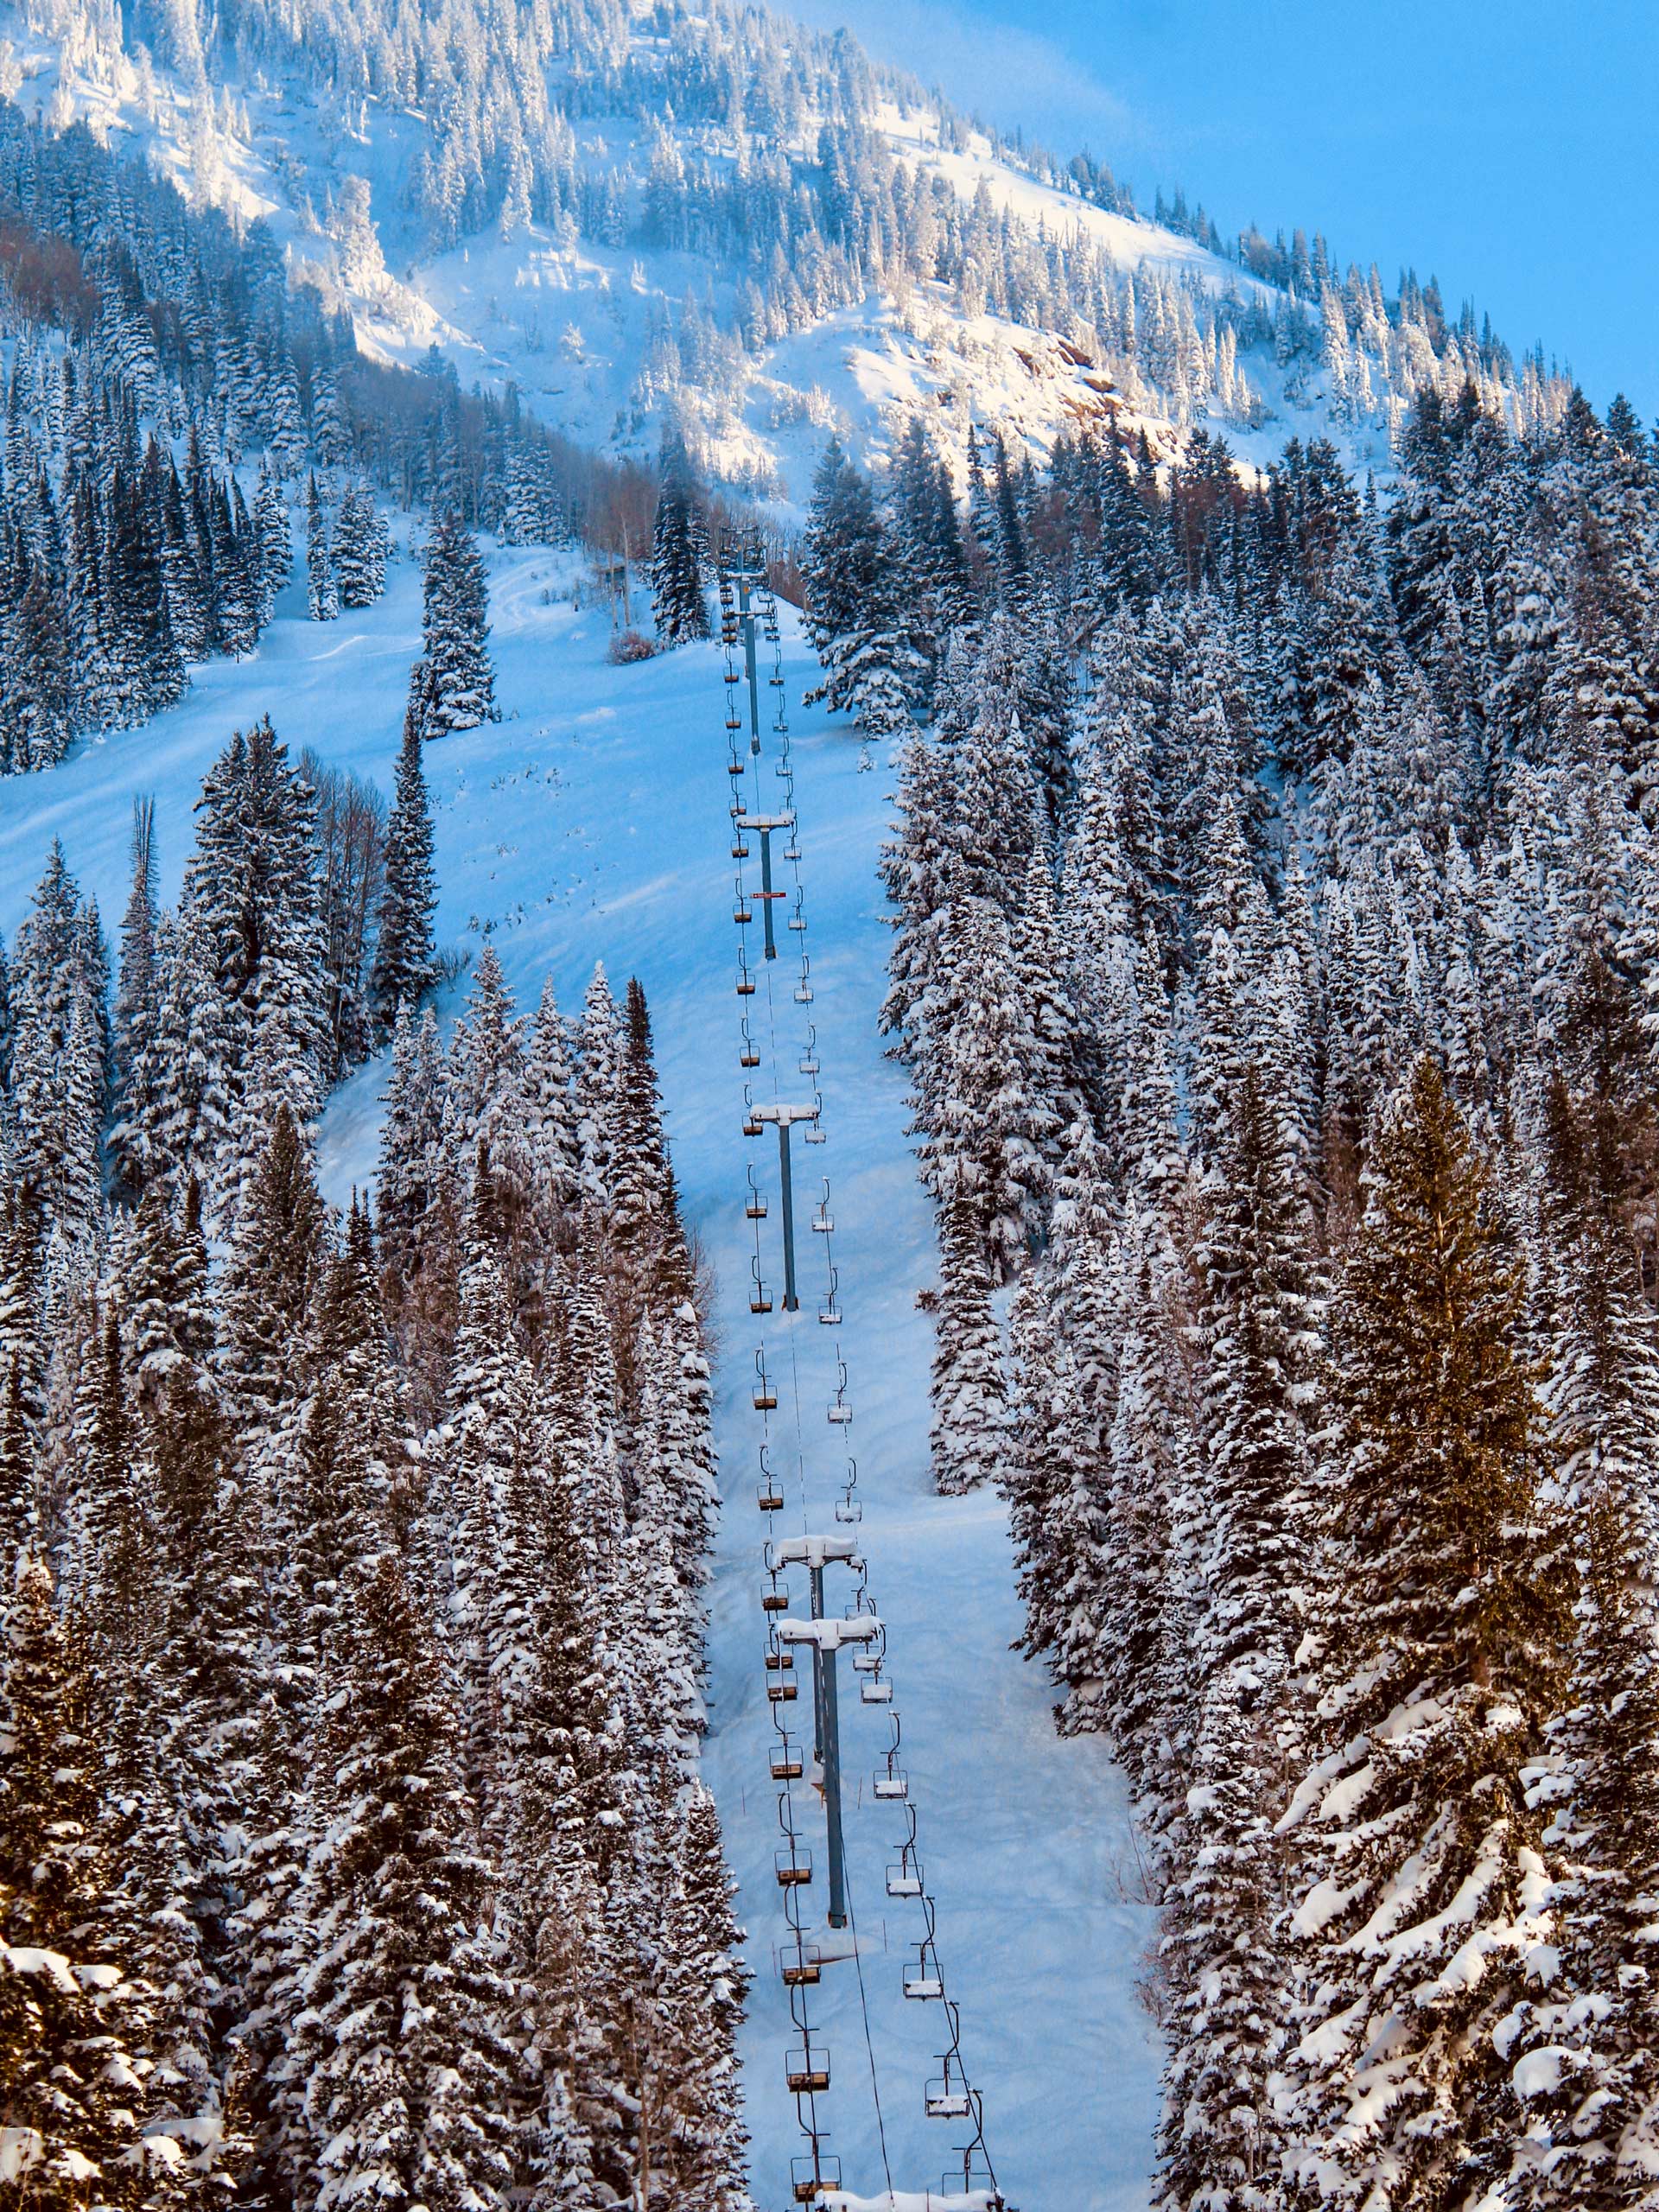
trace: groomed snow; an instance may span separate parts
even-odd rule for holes
[[[802,1158],[831,1179],[845,1327],[820,1331],[808,1294],[798,1337],[811,1522],[830,1527],[842,1453],[823,1416],[837,1335],[848,1357],[872,1596],[884,1620],[926,1875],[940,1905],[940,1948],[1001,2187],[1026,2212],[1127,2212],[1147,2204],[1159,2052],[1135,1990],[1151,1932],[1121,1779],[1098,1742],[1056,1737],[1044,1675],[1009,1649],[1020,1626],[1003,1509],[995,1498],[936,1499],[925,1469],[931,1327],[913,1300],[935,1274],[931,1225],[905,1140],[904,1081],[875,1033],[887,940],[874,872],[890,779],[857,772],[858,744],[816,715],[797,716],[798,793],[829,1144]],[[560,599],[570,569],[563,556],[523,550],[490,556],[502,723],[429,749],[445,941],[477,950],[486,926],[526,1010],[549,969],[569,1012],[601,954],[615,982],[637,971],[648,992],[683,1202],[719,1274],[718,1421],[725,1506],[711,1590],[709,1776],[720,1803],[756,1976],[744,2047],[757,2205],[783,2212],[798,2133],[782,2069],[791,2028],[772,1953],[783,1931],[763,1670],[752,1352],[723,731],[716,655],[702,648],[618,671],[604,664],[607,617]],[[112,932],[125,899],[131,798],[155,793],[164,895],[176,893],[200,776],[234,726],[269,709],[283,737],[390,786],[408,665],[418,641],[418,576],[401,562],[382,606],[323,627],[305,621],[294,589],[256,659],[206,666],[181,706],[147,728],[86,746],[49,773],[6,782],[0,812],[0,925],[10,939],[54,833]],[[900,1970],[920,1929],[919,1907],[887,1899],[881,1872],[904,1829],[901,1808],[871,1802],[869,1777],[888,1740],[886,1713],[861,1707],[842,1660],[849,1865],[888,2162],[883,2168],[855,1967],[830,1966],[812,2008],[834,2074],[820,2107],[853,2200],[935,2202],[959,2127],[924,2118],[923,2082],[937,2068],[938,2005],[903,1999]],[[372,1067],[336,1094],[321,1131],[325,1180],[336,1201],[372,1173],[383,1068]],[[804,689],[804,648],[786,627],[791,699]],[[769,1316],[773,1371],[787,1370],[787,1339]],[[822,1823],[809,1814],[804,1839],[822,1864]],[[779,993],[785,1052],[798,1009]]]

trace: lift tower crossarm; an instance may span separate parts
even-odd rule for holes
[[[818,1570],[830,1561],[854,1562],[858,1556],[855,1539],[833,1535],[806,1534],[784,1539],[774,1546],[772,1555],[779,1566],[799,1564]]]
[[[777,1631],[780,1643],[793,1645],[814,1645],[821,1651],[833,1651],[848,1645],[866,1643],[877,1638],[883,1625],[874,1616],[865,1614],[851,1618],[826,1618],[809,1620],[785,1618],[778,1624]]]

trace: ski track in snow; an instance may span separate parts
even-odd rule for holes
[[[875,1029],[888,948],[874,860],[890,815],[887,772],[859,773],[857,741],[799,701],[810,655],[782,609],[827,1145],[795,1150],[802,1222],[830,1174],[844,1327],[816,1326],[823,1257],[803,1230],[801,1315],[766,1317],[769,1367],[780,1385],[773,1464],[792,1467],[790,1337],[798,1359],[809,1522],[831,1528],[844,1452],[825,1419],[838,1337],[847,1359],[871,1594],[882,1618],[947,1985],[962,2005],[963,2056],[986,2100],[986,2137],[1002,2189],[1026,2212],[1130,2212],[1147,2204],[1157,2098],[1158,2041],[1135,1991],[1151,1936],[1122,1778],[1097,1740],[1057,1737],[1046,1675],[1009,1649],[1020,1627],[1004,1511],[996,1499],[932,1497],[926,1469],[931,1325],[913,1301],[936,1274],[931,1222],[906,1138],[905,1081]],[[783,2212],[799,2135],[782,2074],[791,2023],[772,1954],[785,1927],[772,1861],[779,1837],[764,1677],[753,1349],[732,894],[719,657],[710,646],[612,670],[606,613],[544,601],[571,574],[568,556],[524,550],[490,555],[501,724],[427,749],[442,892],[439,941],[478,950],[487,926],[525,1014],[550,969],[568,1014],[601,956],[615,987],[637,972],[651,1001],[671,1139],[687,1216],[717,1270],[716,1421],[724,1499],[711,1583],[706,1771],[720,1804],[755,1979],[742,2045],[757,2206]],[[125,902],[131,798],[155,793],[163,899],[177,895],[200,777],[234,727],[269,710],[283,738],[390,787],[409,664],[419,641],[419,573],[400,559],[382,605],[319,629],[294,585],[253,660],[207,664],[181,705],[145,728],[86,745],[53,771],[0,785],[0,928],[14,932],[54,833],[112,937]],[[849,1861],[893,2187],[937,2190],[962,2129],[923,2116],[922,2089],[941,2046],[938,2006],[902,1999],[901,1969],[922,1931],[919,1906],[887,1898],[883,1874],[906,1824],[868,1791],[889,1737],[886,1710],[861,1708],[844,1667],[842,1703]],[[838,1964],[811,1994],[814,2033],[830,2050],[833,2087],[818,2106],[849,2190],[876,2196],[885,2187],[854,1970]],[[321,1131],[324,1185],[337,1203],[372,1177],[385,1065],[374,1064],[335,1092]],[[789,938],[781,935],[775,993],[779,1066],[792,1071],[804,1036]],[[798,1786],[796,1817],[820,1875],[809,1896],[822,1908],[823,1820]],[[752,1148],[763,1189],[777,1177],[770,1132]],[[804,1524],[798,1477],[788,1474],[783,1530]],[[761,1247],[769,1277],[778,1275],[776,1203]],[[766,1055],[763,988],[754,1028]]]

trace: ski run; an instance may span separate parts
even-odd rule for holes
[[[1004,1509],[994,1495],[937,1497],[928,1471],[930,1320],[914,1301],[936,1275],[931,1212],[906,1138],[906,1079],[876,1032],[889,940],[875,864],[891,820],[892,776],[844,725],[796,707],[814,664],[786,608],[785,645],[829,1145],[814,1158],[832,1178],[865,1550],[883,1618],[944,1961],[963,2011],[964,2051],[987,2098],[986,2137],[1009,2202],[1121,2212],[1145,2204],[1157,2106],[1158,2039],[1137,1992],[1154,1928],[1122,1783],[1098,1738],[1057,1736],[1047,1678],[1012,1648],[1021,1630]],[[754,1980],[741,2045],[756,2205],[781,2212],[801,2139],[783,2069],[791,2030],[774,1957],[785,1929],[772,1868],[778,1839],[764,1668],[762,1517],[757,1513],[746,1190],[720,654],[696,646],[620,671],[607,664],[608,612],[569,605],[579,562],[529,548],[492,558],[490,607],[500,720],[427,748],[443,946],[494,947],[523,1012],[550,973],[562,1007],[577,1009],[595,961],[643,981],[652,1010],[669,1135],[688,1222],[708,1249],[717,1284],[716,1431],[723,1496],[711,1586],[704,1772],[718,1802]],[[251,661],[206,664],[180,707],[7,786],[0,823],[0,928],[10,942],[54,836],[105,915],[126,903],[133,795],[155,796],[161,902],[177,897],[200,781],[232,732],[270,711],[285,743],[391,790],[409,667],[420,645],[420,573],[404,558],[375,608],[315,625],[296,585]],[[855,2203],[887,2204],[875,2092],[899,2207],[938,2190],[958,2131],[923,2115],[924,2082],[938,2070],[931,2007],[903,2002],[900,1979],[920,1930],[914,1907],[886,1897],[883,1873],[903,1826],[868,1789],[889,1740],[886,1713],[845,1706],[849,1875],[870,2014],[874,2082],[853,1969],[832,1967],[817,2018],[835,2068],[831,2145]],[[348,1077],[323,1113],[319,1148],[326,1196],[340,1207],[373,1182],[385,1058]],[[799,1347],[811,1518],[831,1526],[843,1455],[822,1416],[835,1376],[810,1296],[791,1334]],[[821,1854],[820,1820],[809,1813],[802,1833]]]

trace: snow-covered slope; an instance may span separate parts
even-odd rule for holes
[[[320,92],[297,72],[248,73],[207,91],[99,30],[99,0],[62,0],[50,11],[0,4],[10,54],[0,66],[0,86],[58,125],[79,118],[140,149],[191,198],[267,224],[288,252],[292,273],[351,314],[363,349],[381,359],[413,365],[435,345],[468,385],[516,385],[530,407],[579,442],[615,453],[652,454],[667,414],[690,426],[699,460],[715,478],[798,512],[831,429],[862,457],[880,457],[906,416],[919,410],[963,478],[970,426],[995,426],[1039,454],[1082,423],[1146,431],[1161,454],[1198,423],[1225,434],[1243,460],[1265,464],[1292,435],[1333,434],[1358,468],[1388,466],[1389,409],[1336,407],[1317,361],[1287,365],[1265,341],[1243,346],[1236,402],[1212,386],[1215,367],[1193,365],[1194,403],[1172,399],[1167,365],[1144,382],[1128,357],[1109,363],[1075,319],[976,306],[960,286],[899,278],[742,350],[701,374],[660,365],[683,330],[690,301],[729,337],[746,270],[709,251],[671,251],[639,243],[658,118],[576,113],[572,159],[582,174],[621,181],[618,242],[607,244],[571,221],[503,220],[433,251],[408,219],[409,186],[428,120],[392,101]],[[1052,242],[1084,240],[1169,304],[1170,328],[1122,341],[1147,367],[1207,343],[1173,327],[1179,299],[1285,307],[1283,296],[1173,231],[1100,207],[1011,166],[978,134],[944,143],[936,113],[884,101],[873,110],[873,132],[923,186],[941,179],[956,201],[1014,221],[1038,270]],[[729,180],[755,156],[752,141],[715,125],[681,126],[666,118],[676,155]],[[628,12],[635,47],[656,46],[648,10]]]
[[[1150,1933],[1122,1786],[1098,1740],[1056,1737],[1043,1675],[1009,1649],[1019,1624],[1003,1510],[994,1498],[935,1499],[925,1477],[930,1327],[913,1300],[934,1274],[931,1228],[905,1142],[902,1081],[875,1033],[886,942],[874,864],[887,812],[882,775],[859,773],[857,741],[817,715],[803,716],[796,747],[829,1146],[817,1157],[832,1175],[871,1592],[890,1626],[890,1658],[947,1974],[963,2005],[965,2056],[987,2099],[988,2142],[1013,2202],[1103,2212],[1144,2205],[1156,2099],[1156,2040],[1135,1991]],[[688,1211],[718,1271],[718,1434],[726,1497],[712,1592],[708,1769],[720,1802],[757,1976],[744,2045],[758,2204],[783,2212],[797,2131],[782,2076],[788,2017],[771,1955],[784,1926],[771,1871],[777,1831],[763,1671],[747,1265],[721,692],[713,649],[692,650],[620,671],[605,664],[606,619],[571,608],[559,556],[523,551],[492,556],[492,595],[503,721],[429,750],[445,942],[476,948],[487,928],[523,1003],[550,969],[567,1009],[576,1005],[595,957],[642,978],[652,1007],[671,1131]],[[15,930],[54,834],[107,918],[124,904],[131,798],[155,793],[164,897],[177,892],[200,777],[234,725],[269,709],[284,738],[389,785],[408,664],[418,643],[418,577],[404,562],[382,606],[323,627],[304,620],[296,590],[251,662],[207,664],[185,702],[143,730],[84,746],[55,770],[8,783],[0,823],[0,929]],[[938,2008],[904,2001],[899,1980],[918,1909],[887,1899],[881,1875],[899,1824],[868,1789],[887,1723],[848,1700],[849,1845],[888,2164],[899,2190],[937,2187],[957,2131],[922,2115]],[[849,2187],[874,2196],[885,2182],[857,1985],[841,1967],[817,2006],[836,2076],[822,2105]],[[337,1200],[372,1174],[383,1065],[372,1065],[334,1097],[321,1132],[326,1179]],[[830,1351],[808,1305],[798,1332],[812,1516],[829,1520],[840,1462],[822,1419]],[[785,642],[793,693],[803,688],[805,650],[790,628]]]

